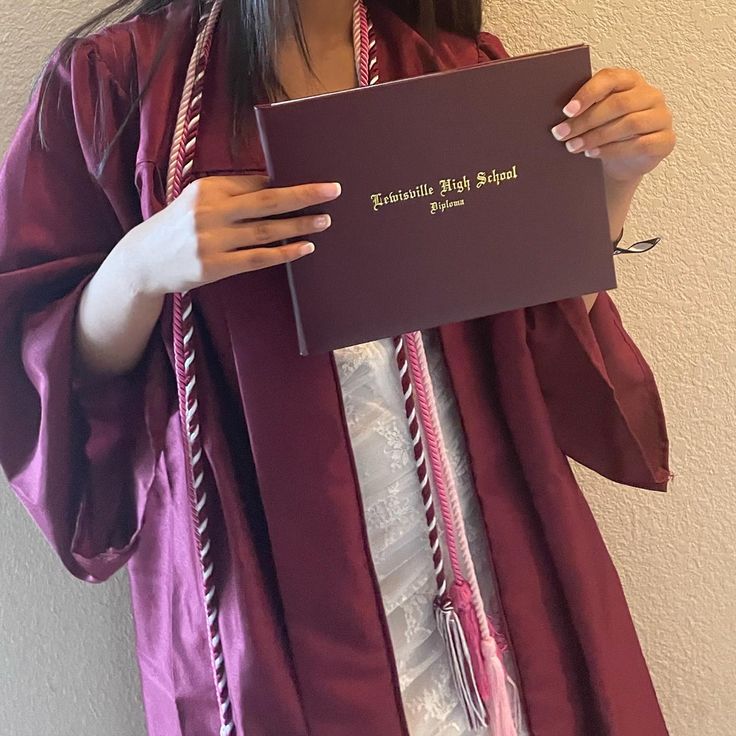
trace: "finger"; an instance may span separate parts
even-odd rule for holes
[[[222,252],[245,247],[264,245],[323,231],[330,227],[331,219],[329,215],[316,215],[272,220],[258,220],[235,224],[225,228],[218,229],[211,238],[212,250]]]
[[[308,255],[314,251],[314,244],[308,241],[301,241],[285,245],[223,253],[210,260],[207,266],[208,278],[213,281],[233,275],[253,271],[294,261]]]
[[[672,129],[636,136],[627,140],[614,142],[589,150],[587,155],[605,160],[628,158],[649,158],[655,161],[661,160],[673,150],[675,141],[675,136]]]
[[[617,141],[622,141],[637,136],[655,132],[666,129],[668,121],[668,114],[662,110],[646,110],[623,116],[587,132],[583,135],[571,139],[566,142],[566,146],[570,152],[580,152],[605,145]]]
[[[341,188],[339,183],[312,183],[279,188],[271,187],[254,192],[233,197],[222,203],[222,213],[227,221],[234,222],[249,219],[255,219],[292,212],[310,206],[333,200],[341,194]]]
[[[652,109],[657,106],[660,99],[660,93],[654,88],[637,87],[625,91],[613,93],[594,105],[583,113],[571,119],[563,121],[549,130],[556,139],[563,141],[582,135],[586,132],[629,113]]]
[[[641,81],[641,76],[636,70],[619,68],[605,68],[597,72],[584,84],[578,90],[573,97],[563,108],[563,113],[568,117],[579,115],[594,104],[613,92],[630,89]]]

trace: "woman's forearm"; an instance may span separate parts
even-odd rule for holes
[[[611,179],[606,176],[605,181],[606,198],[609,220],[609,232],[611,241],[615,241],[623,227],[635,192],[643,177],[639,177],[633,180],[621,181]],[[597,293],[583,296],[583,300],[589,313],[592,308],[597,297]]]
[[[84,367],[91,372],[106,375],[123,374],[136,366],[142,356],[162,309],[164,296],[160,294],[151,295],[141,290],[134,257],[128,239],[137,235],[132,231],[109,254],[83,291],[77,313],[76,330],[76,347],[79,359]]]

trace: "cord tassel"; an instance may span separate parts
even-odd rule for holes
[[[521,722],[521,710],[517,687],[507,672],[502,660],[502,650],[497,641],[499,636],[490,617],[486,618],[490,634],[485,636],[481,632],[473,605],[471,588],[467,580],[452,583],[449,595],[467,639],[472,664],[477,675],[476,679],[479,693],[487,709],[488,720],[492,727],[492,734],[501,736],[517,733]]]
[[[517,733],[517,723],[515,719],[507,689],[507,682],[512,682],[507,673],[497,650],[495,639],[487,638],[482,641],[481,645],[485,667],[485,672],[489,687],[489,698],[485,701],[489,711],[489,718],[493,726],[493,733],[498,735],[513,734]]]
[[[509,702],[512,708],[512,716],[517,732],[522,729],[522,721],[523,717],[522,712],[520,691],[513,679],[505,669],[505,679]],[[504,653],[509,650],[509,645],[507,639],[499,629],[490,612],[487,616],[487,622],[490,633],[496,643],[498,650],[498,656],[502,663],[504,662]]]
[[[484,703],[488,704],[491,696],[491,688],[485,664],[485,657],[483,651],[483,638],[472,602],[472,594],[468,580],[455,580],[451,586],[448,594],[462,626],[470,649],[471,660],[475,672],[480,695]]]
[[[434,609],[436,624],[446,646],[450,662],[450,668],[456,689],[460,695],[470,729],[476,731],[488,727],[485,703],[480,693],[464,628],[450,598],[445,596],[435,599]]]

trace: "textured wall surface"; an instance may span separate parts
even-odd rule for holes
[[[512,55],[584,41],[592,46],[595,67],[633,66],[666,92],[674,112],[679,140],[674,154],[644,181],[637,194],[626,228],[628,241],[661,234],[664,243],[647,256],[618,260],[620,288],[615,296],[631,331],[651,363],[658,378],[670,426],[673,468],[678,476],[666,495],[617,486],[582,470],[579,474],[621,576],[672,736],[719,736],[732,733],[733,704],[736,700],[736,634],[733,625],[736,598],[735,485],[734,437],[736,433],[736,260],[733,254],[736,102],[725,86],[736,77],[734,0],[669,3],[665,0],[547,3],[498,0],[488,9],[486,25],[501,37]],[[124,572],[102,586],[85,585],[66,575],[16,500],[4,487],[0,497],[0,588],[4,593],[0,607],[0,721],[3,732],[21,736],[143,736],[144,730],[133,650],[134,641]],[[14,3],[4,0],[0,6],[0,36],[5,67],[1,87],[6,103],[0,113],[0,150],[10,137],[41,61],[64,31],[102,2],[32,0]]]

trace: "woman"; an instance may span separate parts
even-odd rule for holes
[[[359,80],[354,35],[359,20],[372,22],[380,82],[508,56],[497,36],[479,31],[480,3],[368,3],[298,0],[275,9],[265,1],[204,3],[176,0],[130,5],[132,16],[59,50],[26,112],[2,167],[0,208],[1,404],[10,421],[0,431],[0,460],[10,482],[69,570],[81,579],[100,582],[128,564],[148,729],[152,736],[227,734],[407,735],[471,733],[465,707],[432,615],[433,565],[399,376],[390,339],[309,358],[297,355],[284,261],[310,256],[309,238],[330,225],[303,215],[267,220],[340,195],[331,181],[269,191],[250,103],[354,87]],[[616,573],[565,454],[621,483],[664,491],[669,478],[665,421],[650,369],[625,331],[608,294],[602,293],[429,330],[423,335],[444,434],[488,618],[495,624],[508,687],[490,700],[509,704],[516,693],[521,710],[503,732],[541,736],[659,736],[665,726]],[[640,178],[673,150],[671,118],[661,93],[630,69],[604,69],[579,89],[551,134],[571,151],[603,159],[612,241],[620,232]],[[293,245],[265,246],[286,238],[299,238]],[[488,700],[484,723],[495,723]]]

